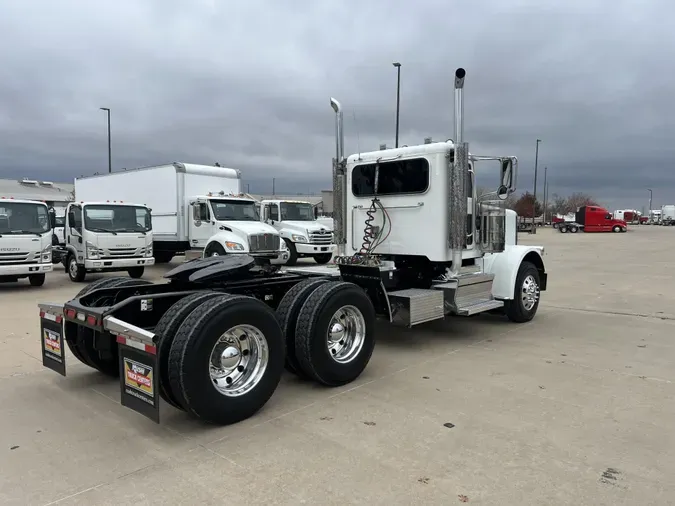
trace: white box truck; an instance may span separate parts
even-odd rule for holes
[[[241,193],[241,172],[235,169],[187,163],[171,163],[116,172],[77,179],[75,183],[76,200],[104,200],[131,201],[144,204],[151,209],[152,219],[154,258],[157,263],[168,263],[175,255],[197,250],[200,256],[211,256],[227,254],[248,253],[254,256],[268,258],[274,263],[284,263],[288,258],[288,250],[275,229],[271,226],[261,222],[254,199]]]
[[[45,274],[52,270],[52,221],[49,216],[47,204],[40,202],[25,200],[0,198],[0,282],[14,282],[27,277],[32,286],[43,286],[45,279]]]

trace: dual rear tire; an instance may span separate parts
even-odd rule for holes
[[[299,376],[330,386],[344,385],[356,379],[366,367],[373,353],[375,313],[371,302],[363,290],[350,283],[310,279],[300,283],[287,292],[275,312],[264,303],[251,297],[207,291],[195,293],[178,301],[165,313],[156,326],[160,395],[169,404],[207,422],[223,425],[232,424],[251,417],[267,403],[281,380],[284,366]]]

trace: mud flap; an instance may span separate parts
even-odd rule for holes
[[[40,313],[40,325],[42,356],[43,366],[44,366],[66,377],[66,365],[64,345],[64,332],[62,316],[58,314],[51,313],[41,308]]]
[[[160,420],[159,407],[160,403],[159,388],[159,377],[157,369],[157,356],[154,347],[146,347],[142,344],[117,336],[119,348],[120,385],[121,391],[121,404],[147,417],[158,424]]]

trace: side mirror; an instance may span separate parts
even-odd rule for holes
[[[56,217],[55,212],[50,212],[49,215],[49,220],[50,226],[53,230],[56,226]]]
[[[318,217],[318,208],[316,207],[315,206],[313,210],[314,212],[314,218],[317,219]]]
[[[514,186],[513,169],[513,159],[508,158],[502,160],[501,165],[501,186],[504,187],[511,191],[515,190]]]
[[[509,193],[509,189],[506,185],[502,185],[498,188],[497,193],[497,195],[500,201],[501,200],[506,200],[508,197]]]
[[[68,213],[68,217],[69,227],[71,228],[75,228],[75,215],[73,211],[71,211]]]

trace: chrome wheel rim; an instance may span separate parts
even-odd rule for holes
[[[328,326],[327,333],[327,346],[329,354],[337,363],[347,363],[355,359],[362,349],[365,339],[365,334],[366,330],[365,319],[359,309],[354,306],[349,305],[339,308],[332,317]]]
[[[522,286],[521,294],[521,298],[523,306],[526,311],[531,311],[534,307],[539,299],[540,292],[539,287],[535,279],[532,275],[528,275],[524,280]]]
[[[259,383],[265,372],[269,359],[269,350],[265,336],[259,329],[251,325],[238,325],[228,330],[220,336],[213,348],[209,358],[209,375],[214,387],[220,394],[230,397],[236,397],[247,394]]]
[[[212,251],[210,255],[210,256],[214,257],[215,256],[219,256],[218,252],[214,251]]]
[[[72,259],[69,265],[69,271],[72,278],[77,277],[78,269],[77,264],[75,259]]]

